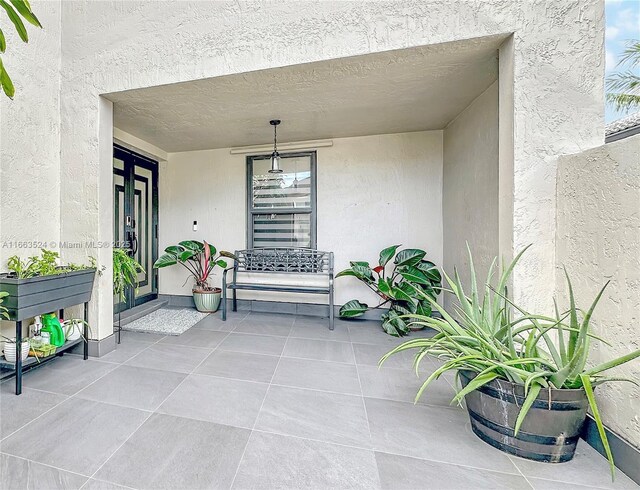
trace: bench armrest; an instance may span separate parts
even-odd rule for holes
[[[232,266],[225,269],[224,269],[223,273],[222,282],[223,288],[225,288],[226,290],[227,276],[228,271],[235,269],[234,268],[234,266]]]

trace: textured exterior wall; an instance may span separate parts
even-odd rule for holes
[[[108,104],[100,104],[99,95],[103,93],[320,60],[513,32],[514,212],[501,223],[501,230],[513,230],[514,249],[534,241],[535,245],[514,277],[515,296],[529,304],[546,306],[554,285],[555,177],[557,154],[574,152],[601,144],[603,137],[604,10],[602,0],[527,1],[413,0],[392,2],[206,2],[108,1],[100,2],[78,1],[62,3],[62,28],[61,64],[56,56],[43,57],[42,66],[62,68],[60,103],[60,191],[60,215],[60,235],[67,240],[108,240],[112,237],[111,214],[110,148],[112,133],[106,125],[110,119],[99,112],[110,110]],[[92,304],[92,320],[100,324],[99,336],[110,330],[109,273],[99,284],[101,300]],[[52,128],[47,117],[33,117],[29,129],[39,137],[20,141],[21,154],[29,154]],[[29,165],[28,159],[17,163],[8,185],[27,192],[31,189],[19,177]],[[56,205],[52,216],[32,216],[33,228],[55,227]],[[43,51],[57,45],[56,31],[46,30]],[[40,78],[32,64],[20,69],[31,74],[36,92]],[[36,98],[28,103],[31,114],[40,113],[44,104]],[[110,265],[110,252],[102,249],[97,255],[102,263]],[[90,252],[77,250],[69,253],[71,258],[80,260]],[[54,154],[51,165],[58,165]],[[46,185],[56,187],[53,179]]]
[[[429,259],[442,265],[442,131],[429,131],[387,135],[333,139],[333,147],[317,148],[317,169],[318,249],[334,251],[336,272],[348,267],[350,260],[366,260],[376,264],[381,248],[398,243],[427,250]],[[246,248],[246,161],[244,155],[231,155],[227,149],[171,153],[166,164],[160,168],[160,249],[183,239],[207,239],[219,248],[229,250]],[[345,277],[336,280],[336,303],[341,304],[356,297],[375,306],[377,297],[358,281]],[[164,294],[190,294],[191,282],[184,284],[187,274],[180,267],[160,270],[160,292]],[[319,303],[327,303],[327,296],[277,293],[239,292],[239,297],[246,298]],[[212,282],[218,285],[222,278],[218,270]],[[287,280],[276,275],[268,278],[268,282]],[[193,220],[198,220],[198,232],[191,231]]]
[[[58,246],[60,238],[60,62],[61,9],[59,2],[34,1],[32,5],[45,29],[39,30],[28,24],[29,43],[24,45],[11,25],[3,22],[3,31],[6,37],[7,52],[2,55],[4,66],[10,74],[16,90],[14,100],[10,100],[0,92],[0,271],[5,271],[7,258],[17,254],[24,257],[37,253],[43,244],[52,249]],[[2,334],[11,337],[15,335],[14,325],[7,322],[2,322]]]
[[[16,89],[14,100],[10,100],[0,93],[0,270],[5,270],[6,258],[15,254],[28,255],[40,248],[37,243],[30,247],[15,246],[14,242],[52,242],[57,245],[59,238],[60,202],[60,55],[60,2],[34,2],[33,7],[46,30],[42,31],[30,25],[28,29],[30,41],[24,45],[11,25],[2,24],[7,40],[7,51],[3,56],[3,63],[10,74]]]
[[[640,348],[640,134],[632,137],[559,159],[558,180],[558,210],[557,255],[558,267],[565,265],[570,275],[579,306],[586,309],[607,280],[612,281],[597,308],[594,317],[595,332],[610,342],[611,347],[595,341],[592,346],[591,362],[596,365]],[[612,383],[599,387],[596,392],[600,410],[607,425],[640,449],[640,388],[629,383]],[[610,371],[609,374],[640,380],[640,359]],[[566,298],[566,287],[558,275],[558,297]]]
[[[470,277],[468,253],[464,243],[468,243],[473,254],[476,271],[480,280],[486,277],[492,259],[499,255],[499,244],[498,143],[498,82],[495,82],[444,129],[443,200],[444,246],[444,269],[450,275],[456,267],[461,278],[468,286]],[[449,306],[450,295],[445,295],[445,306]]]

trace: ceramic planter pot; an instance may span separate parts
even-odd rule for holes
[[[16,361],[16,344],[13,342],[5,342],[3,350],[4,350],[4,356],[7,361],[13,363]],[[22,361],[26,360],[29,354],[29,341],[22,341],[21,358]]]
[[[194,290],[193,292],[193,296],[196,307],[198,311],[208,313],[212,313],[217,311],[219,307],[220,303],[221,295],[221,289],[215,287],[212,291]]]
[[[81,338],[82,334],[83,324],[75,324],[68,320],[62,323],[62,328],[65,335],[66,341],[73,341],[77,340]]]
[[[530,409],[521,426],[517,436],[514,435],[515,422],[525,399],[524,386],[503,380],[495,380],[464,396],[473,432],[485,442],[505,452],[536,461],[556,463],[565,462],[572,459],[586,418],[588,403],[585,391],[581,389],[560,389],[542,390]],[[466,386],[477,374],[472,372],[461,370],[459,374],[462,385]]]

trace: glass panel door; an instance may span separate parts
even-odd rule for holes
[[[158,168],[156,162],[121,147],[114,145],[114,238],[116,245],[125,248],[144,267],[144,272],[139,274],[138,279],[139,283],[137,291],[132,288],[126,295],[126,299],[114,298],[114,307],[116,312],[125,310],[157,298],[157,271],[153,269],[153,263],[157,259],[158,235],[158,188],[157,184]]]

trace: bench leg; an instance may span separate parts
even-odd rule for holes
[[[226,321],[227,301],[227,291],[226,284],[223,284],[222,299],[222,321]]]
[[[329,326],[330,330],[334,330],[334,325],[335,321],[334,316],[334,297],[333,288],[330,289],[329,300],[329,309],[330,307],[329,316]]]
[[[233,289],[233,311],[236,312],[237,312],[237,296],[236,289]]]

